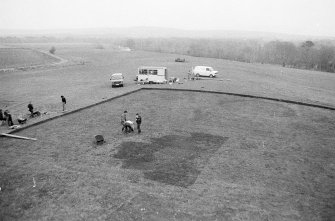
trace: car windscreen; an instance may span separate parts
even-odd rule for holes
[[[112,75],[111,80],[122,80],[123,78],[123,76],[121,75]]]

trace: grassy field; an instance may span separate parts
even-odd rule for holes
[[[1,215],[4,220],[16,219],[25,220],[49,219],[62,220],[101,220],[300,220],[331,220],[335,217],[334,206],[335,152],[334,148],[335,112],[320,109],[267,101],[204,93],[186,92],[142,91],[21,131],[18,135],[36,137],[38,141],[29,141],[1,138],[2,146],[0,150],[1,174]],[[142,133],[122,134],[119,121],[120,115],[124,109],[128,110],[130,119],[134,118],[135,113],[140,112],[143,118]],[[93,143],[95,134],[103,134],[107,142],[100,146]]]
[[[56,55],[68,61],[67,63],[47,68],[39,68],[31,70],[6,73],[0,73],[0,108],[10,110],[15,119],[19,116],[24,116],[28,114],[27,105],[31,100],[36,110],[49,113],[47,117],[56,115],[61,113],[60,95],[64,95],[68,101],[68,109],[73,110],[139,87],[133,81],[137,72],[137,68],[142,65],[164,66],[168,67],[170,76],[179,77],[183,83],[178,85],[164,85],[167,87],[188,88],[242,93],[302,101],[335,107],[335,75],[331,73],[326,73],[285,68],[278,66],[234,62],[225,60],[184,56],[186,63],[173,62],[181,55],[146,52],[140,51],[124,52],[116,50],[114,46],[104,45],[104,49],[97,49],[96,44],[79,43],[77,44],[53,44],[56,48]],[[192,82],[184,81],[190,68],[197,65],[207,65],[212,66],[219,71],[219,77],[213,80],[205,80]],[[122,72],[126,75],[125,88],[112,89],[109,80],[111,73]],[[51,44],[16,44],[11,47],[22,47],[45,51],[50,48]],[[38,119],[31,119],[28,124],[40,120]],[[1,132],[7,128],[0,127]]]
[[[45,65],[53,63],[60,61],[59,60],[47,54],[27,48],[0,48],[0,69],[15,68],[22,68],[32,66],[41,65]]]
[[[110,220],[327,220],[333,220],[335,208],[335,153],[334,146],[335,112],[320,109],[263,100],[193,92],[142,91],[23,130],[18,135],[39,138],[36,142],[0,137],[0,220],[42,220],[46,219],[65,220],[93,219]],[[177,63],[173,60],[180,55],[136,51],[121,52],[106,44],[103,49],[97,49],[95,44],[55,44],[57,56],[67,60],[67,64],[25,71],[0,73],[0,108],[10,110],[14,117],[28,113],[27,105],[31,100],[37,110],[48,113],[40,117],[28,120],[28,124],[62,114],[60,95],[65,95],[68,101],[67,110],[74,110],[142,87],[132,82],[140,65],[167,66],[170,75],[180,78],[182,84],[155,85],[157,87],[206,90],[248,94],[287,99],[335,107],[335,74],[291,69],[271,65],[251,64],[206,58],[185,57],[186,63]],[[120,115],[127,108],[132,119],[138,111],[143,117],[143,134],[122,134],[119,121]],[[187,71],[194,65],[211,65],[220,72],[218,78],[211,80],[186,81]],[[122,71],[126,76],[124,88],[112,88],[109,82],[110,74]],[[107,142],[101,146],[94,145],[95,134],[103,134]],[[51,47],[47,44],[22,45],[44,51]],[[8,131],[7,126],[0,126],[0,132]]]
[[[40,109],[48,111],[56,111],[59,106],[59,98],[62,93],[67,97],[72,108],[89,104],[123,89],[111,89],[109,79],[111,74],[117,72],[125,72],[126,80],[126,88],[135,86],[133,80],[140,65],[168,66],[169,75],[181,78],[187,77],[187,72],[192,66],[201,65],[207,65],[212,66],[220,72],[217,80],[209,81],[185,82],[184,86],[188,88],[201,89],[255,94],[257,95],[299,100],[321,104],[335,106],[335,75],[331,73],[326,73],[285,68],[278,66],[255,64],[250,64],[217,59],[199,58],[185,56],[187,62],[183,63],[174,62],[174,59],[180,55],[135,51],[131,52],[120,52],[106,45],[104,49],[97,49],[94,44],[56,45],[56,55],[69,61],[72,65],[61,65],[47,69],[40,69],[0,74],[0,91],[2,95],[0,99],[0,106],[9,108],[16,114],[27,111],[26,104],[31,100]],[[36,44],[34,45],[24,45],[24,47],[32,47],[39,50],[47,50],[51,44]]]

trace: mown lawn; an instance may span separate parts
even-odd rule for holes
[[[41,219],[70,220],[219,220],[331,220],[335,215],[334,195],[335,163],[334,137],[335,133],[335,112],[320,109],[262,100],[196,92],[154,91],[141,91],[118,99],[23,130],[18,135],[36,137],[39,141],[29,141],[5,138],[1,137],[0,160],[0,203],[2,219],[36,220]],[[120,115],[124,110],[128,110],[130,119],[133,119],[138,111],[143,117],[142,133],[122,134],[120,123]],[[107,140],[102,146],[94,144],[95,134],[102,134]]]

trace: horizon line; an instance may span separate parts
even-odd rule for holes
[[[183,32],[213,32],[217,34],[221,34],[218,32],[235,33],[247,33],[269,35],[277,35],[291,37],[300,37],[323,38],[330,38],[335,39],[335,36],[326,35],[304,34],[277,32],[254,30],[250,30],[228,29],[219,29],[221,28],[216,29],[210,28],[212,29],[194,29],[182,28],[172,27],[150,26],[127,26],[121,27],[116,26],[112,27],[81,27],[75,28],[77,27],[69,28],[0,28],[0,32],[0,36],[9,35],[16,35],[12,33],[1,33],[2,32],[36,32],[31,34],[37,35],[58,34],[79,34],[77,33],[63,33],[66,32],[77,31],[100,30],[127,29],[154,29],[169,30],[173,30]],[[22,35],[27,35],[27,33],[17,33],[15,34]],[[39,32],[52,32],[50,33],[37,33]],[[106,35],[106,33],[96,35]],[[54,33],[59,32],[61,33]]]

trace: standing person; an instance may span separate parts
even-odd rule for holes
[[[29,112],[30,112],[32,117],[33,117],[34,113],[33,108],[34,110],[33,104],[32,106],[31,102],[29,102],[28,107],[27,105]]]
[[[122,126],[122,131],[124,131],[126,129],[125,124],[126,120],[127,121],[126,117],[127,111],[126,109],[123,114],[121,116],[121,124],[123,127]]]
[[[141,121],[142,121],[141,116],[137,113],[135,118],[136,120],[138,133],[141,133],[141,127],[140,129]]]
[[[191,76],[191,80],[195,80],[195,75],[193,71],[192,70]]]
[[[65,111],[66,99],[62,94],[61,97],[63,109],[63,111]]]
[[[0,124],[1,126],[3,122],[7,120],[6,119],[3,114],[2,109],[0,109]]]

